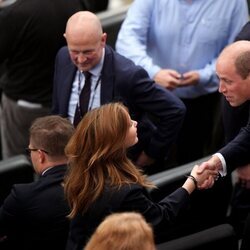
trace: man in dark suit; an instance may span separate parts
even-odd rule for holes
[[[250,210],[250,165],[249,163],[244,166],[238,166],[235,172],[236,176],[236,182],[234,185],[234,190],[232,196],[231,206],[230,213],[230,223],[232,223],[239,237],[243,236],[242,235],[242,230],[244,226],[247,215]],[[225,142],[227,143],[231,141],[239,132],[242,127],[245,127],[248,121],[250,100],[245,102],[239,106],[233,107],[229,104],[225,98],[223,98],[223,118],[225,137]],[[241,40],[250,40],[250,21],[245,24],[240,32],[236,37],[236,41]]]
[[[84,11],[75,14],[69,19],[66,27],[65,36],[68,46],[61,49],[57,54],[55,68],[53,96],[53,113],[68,117],[73,122],[75,122],[75,115],[81,106],[80,99],[81,92],[85,78],[84,73],[91,72],[91,89],[87,110],[94,108],[106,103],[114,101],[120,101],[128,107],[130,114],[133,119],[138,121],[138,129],[139,143],[130,152],[131,157],[137,165],[143,167],[148,166],[157,161],[161,161],[161,165],[157,164],[162,168],[162,161],[166,156],[171,144],[176,138],[181,127],[185,111],[185,107],[183,103],[169,91],[155,84],[149,77],[144,69],[135,65],[132,61],[120,55],[111,49],[106,43],[107,34],[102,31],[101,24],[96,15],[90,12]],[[81,117],[85,114],[84,113],[79,112]]]
[[[223,94],[231,106],[236,107],[250,100],[250,42],[242,40],[243,41],[238,41],[226,47],[219,56],[216,67],[218,76],[220,81],[219,91]],[[250,159],[250,116],[249,116],[247,125],[241,129],[238,135],[229,143],[207,161],[202,164],[204,168],[216,168],[221,174],[223,176],[232,171],[239,166],[243,166],[249,163]]]
[[[38,180],[31,183],[14,185],[9,195],[5,200],[0,210],[0,238],[5,239],[4,243],[0,243],[0,249],[5,245],[5,249],[23,249],[27,250],[42,249],[61,250],[65,248],[68,231],[68,220],[66,217],[69,212],[69,208],[65,200],[62,183],[66,170],[67,159],[64,153],[64,149],[67,143],[74,132],[74,128],[68,120],[59,116],[46,116],[35,120],[30,129],[30,142],[27,150],[30,154],[31,160],[33,164],[35,172],[40,176]]]

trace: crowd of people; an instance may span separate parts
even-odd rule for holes
[[[116,244],[112,237],[120,237],[124,234],[131,238],[125,227],[112,231],[113,220],[121,213],[126,222],[138,227],[128,218],[135,211],[134,218],[146,234],[145,249],[154,250],[155,244],[226,221],[228,209],[232,195],[231,173],[236,169],[239,178],[233,198],[230,221],[234,226],[239,238],[243,237],[242,250],[250,247],[248,242],[250,201],[247,197],[250,189],[249,152],[250,121],[249,114],[250,86],[250,32],[247,0],[232,0],[230,5],[223,0],[208,0],[205,4],[194,0],[175,1],[161,0],[134,0],[120,29],[115,49],[107,44],[107,34],[103,31],[101,22],[95,12],[106,9],[109,1],[84,1],[76,0],[62,4],[59,0],[43,1],[41,5],[39,0],[19,0],[0,11],[0,32],[5,35],[0,39],[1,89],[1,142],[3,159],[28,152],[35,171],[39,179],[33,183],[14,185],[9,195],[0,208],[0,244],[6,248],[35,249],[95,249],[95,245],[103,249],[112,249],[109,244]],[[192,161],[213,154],[207,161],[193,167],[182,186],[157,203],[148,196],[147,188],[155,188],[146,176]],[[240,211],[240,206],[244,206],[244,216]],[[121,240],[117,239],[117,245],[122,245]],[[138,237],[143,237],[138,228]]]

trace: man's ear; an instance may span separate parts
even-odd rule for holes
[[[40,150],[38,150],[39,156],[39,163],[44,163],[46,159],[46,153]]]
[[[104,48],[106,43],[107,37],[107,33],[103,33],[101,39],[101,41]]]
[[[66,33],[63,34],[63,35],[66,40]]]

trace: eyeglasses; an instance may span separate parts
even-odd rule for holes
[[[26,154],[30,156],[32,151],[39,151],[39,150],[47,154],[49,154],[49,152],[45,150],[41,149],[31,148],[25,148]]]

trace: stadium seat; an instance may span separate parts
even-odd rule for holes
[[[234,230],[232,226],[228,224],[223,224],[192,234],[169,241],[161,244],[157,245],[157,250],[206,250],[219,249],[234,250],[238,250],[238,241]]]
[[[0,205],[1,205],[3,201],[7,196],[9,193],[13,184],[20,183],[25,183],[32,182],[34,179],[34,173],[31,162],[29,161],[25,155],[18,155],[9,158],[5,160],[1,160],[0,163]]]

